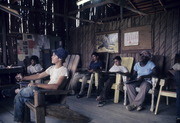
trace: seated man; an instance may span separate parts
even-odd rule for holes
[[[177,112],[177,116],[176,123],[180,123],[180,70],[179,70],[175,72],[175,77],[176,89],[177,97],[176,102]]]
[[[103,66],[102,60],[101,62],[99,59],[99,54],[95,52],[93,52],[91,56],[92,57],[92,61],[90,63],[88,70],[86,71],[79,72],[75,73],[75,74],[71,83],[70,88],[71,88],[75,91],[77,88],[77,83],[80,81],[78,80],[82,78],[81,88],[79,94],[78,93],[77,98],[82,98],[84,96],[85,92],[84,90],[88,79],[90,79],[91,72],[92,73],[96,71],[102,70]]]
[[[177,117],[176,122],[179,123],[180,123],[180,54],[176,54],[175,57],[175,64],[173,66],[171,70],[168,71],[172,74],[175,81],[175,84],[177,96],[176,102],[177,112]]]
[[[102,75],[99,81],[97,82],[99,82],[98,85],[98,95],[96,100],[99,101],[98,106],[99,107],[103,106],[105,103],[108,95],[111,89],[112,84],[115,82],[116,77],[114,74],[114,76],[109,74],[103,73],[102,74]],[[117,72],[123,74],[128,74],[128,69],[126,67],[122,66],[121,65],[121,58],[120,56],[116,56],[113,60],[114,61],[114,65],[109,69],[109,72]]]
[[[156,74],[155,65],[152,61],[150,61],[151,56],[150,52],[146,51],[142,51],[140,54],[140,62],[136,63],[134,67],[133,78],[135,81],[132,83],[126,84],[128,97],[130,105],[126,106],[127,110],[131,111],[135,109],[138,111],[142,110],[142,105],[145,99],[145,97],[147,93],[151,87],[151,77]],[[135,89],[138,85],[140,88],[140,90],[138,94],[136,93],[136,89]]]
[[[15,96],[14,103],[14,121],[19,122],[23,122],[25,102],[29,100],[32,100],[34,96],[34,94],[33,90],[46,89],[53,89],[55,90],[59,88],[64,88],[65,83],[62,83],[66,81],[64,81],[68,76],[68,70],[67,68],[63,66],[63,62],[64,62],[68,54],[63,48],[59,48],[53,51],[52,59],[52,63],[54,64],[56,64],[51,66],[47,69],[44,72],[28,76],[21,77],[23,76],[20,75],[16,76],[16,79],[19,80],[34,80],[43,78],[50,75],[50,80],[48,84],[32,83],[29,84],[28,87],[21,89],[17,95]]]

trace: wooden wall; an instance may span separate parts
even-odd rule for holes
[[[165,66],[166,70],[170,68],[174,63],[174,57],[177,52],[180,51],[180,9],[175,9],[170,11],[162,13],[159,13],[152,15],[133,17],[120,21],[116,21],[105,23],[101,25],[92,24],[92,25],[80,27],[70,31],[70,40],[68,44],[68,48],[71,53],[77,53],[81,55],[82,63],[83,67],[87,67],[89,63],[91,54],[95,49],[95,33],[98,32],[106,32],[110,31],[117,30],[121,33],[121,30],[132,27],[136,27],[140,26],[151,25],[152,27],[152,42],[153,47],[151,51],[154,55],[161,55],[165,56],[165,61],[166,65]],[[122,52],[120,48],[120,52],[117,54],[110,54],[110,61],[114,56],[118,55],[123,56],[130,56],[134,57],[136,61],[138,60],[140,51],[130,52]],[[119,44],[121,44],[121,40],[119,40]],[[119,36],[121,35],[120,33]]]

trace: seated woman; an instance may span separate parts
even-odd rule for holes
[[[128,97],[129,101],[130,104],[125,108],[130,111],[137,109],[137,111],[143,110],[142,109],[142,105],[145,99],[145,97],[147,93],[151,87],[151,77],[156,74],[155,64],[151,61],[150,60],[151,56],[150,52],[146,51],[142,51],[140,54],[140,62],[136,63],[134,67],[133,78],[135,80],[137,80],[132,83],[126,84]],[[136,87],[140,86],[140,90],[138,94],[136,92]]]
[[[109,74],[104,73],[104,76],[102,72],[102,75],[99,81],[98,86],[98,95],[96,100],[98,101],[98,107],[102,107],[105,103],[108,95],[111,89],[112,84],[114,83],[116,78],[115,77],[117,76],[113,75],[115,76],[112,76]],[[117,72],[123,74],[127,74],[129,73],[127,68],[123,66],[121,66],[121,58],[120,56],[116,56],[113,60],[114,61],[114,65],[109,69],[109,72]]]
[[[33,55],[32,57],[31,55],[30,61],[31,63],[32,64],[27,67],[27,71],[28,75],[36,74],[42,72],[43,68],[42,67],[39,63],[39,58],[37,56]],[[35,83],[41,83],[41,80],[35,80]]]
[[[31,100],[32,100],[34,96],[34,91],[32,90],[47,89],[53,89],[55,90],[59,88],[64,88],[64,87],[66,84],[64,80],[68,77],[68,70],[67,68],[63,66],[63,64],[68,54],[63,48],[59,48],[54,51],[53,50],[53,54],[51,58],[54,65],[51,66],[45,71],[41,73],[23,77],[19,75],[17,76],[16,77],[17,80],[33,80],[40,79],[45,77],[50,76],[50,81],[47,83],[49,84],[31,83],[28,85],[28,87],[21,89],[17,95],[15,96],[14,103],[14,121],[19,122],[23,122],[25,103],[26,101]]]

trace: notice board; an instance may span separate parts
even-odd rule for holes
[[[148,26],[144,26],[138,27],[128,28],[124,30],[122,30],[121,37],[121,50],[124,51],[130,51],[143,50],[152,49],[152,38],[151,27],[149,24]]]

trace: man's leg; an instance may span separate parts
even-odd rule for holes
[[[126,84],[127,93],[130,105],[132,104],[136,97],[137,93],[136,94],[136,89],[134,89],[138,86],[137,85],[136,83],[131,83],[133,84]]]
[[[82,78],[81,88],[79,94],[80,95],[84,95],[84,90],[87,83],[87,80],[90,79],[90,75],[84,75]]]
[[[105,100],[106,98],[107,100],[108,95],[110,92],[111,88],[113,84],[114,82],[115,84],[115,77],[110,77],[105,83],[103,90],[101,94]]]
[[[83,74],[75,73],[75,75],[74,75],[70,84],[70,89],[73,89],[75,92],[77,89],[77,83],[79,82],[79,78],[80,80],[83,76]]]
[[[27,88],[23,88],[15,97],[14,102],[14,121],[19,122],[23,122],[24,118],[23,120],[24,116],[25,104],[26,101],[34,99],[33,98],[33,94],[34,96],[33,92],[34,88],[36,90],[35,88],[31,87],[25,87]]]
[[[145,97],[147,93],[151,87],[151,84],[148,82],[145,81],[141,83],[140,87],[140,91],[135,98],[133,102],[133,104],[137,106],[141,106],[145,99]]]

